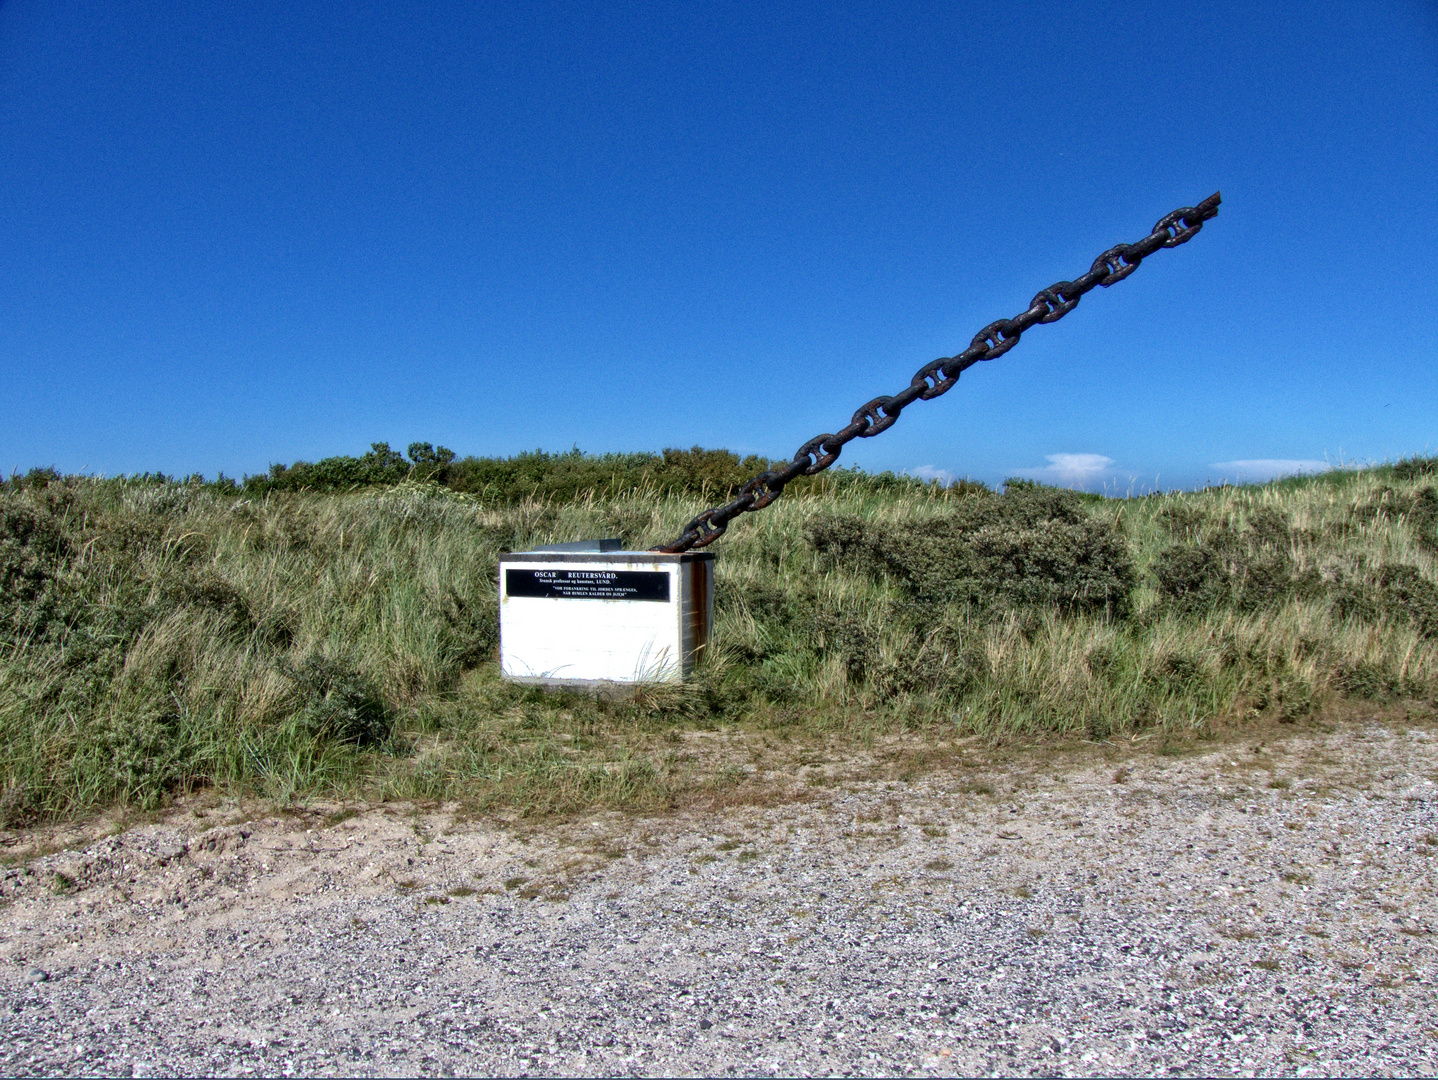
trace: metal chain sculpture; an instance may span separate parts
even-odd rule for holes
[[[908,387],[896,395],[877,397],[858,408],[848,425],[835,433],[819,435],[800,447],[788,467],[763,472],[744,484],[731,502],[705,511],[687,524],[681,536],[669,544],[653,548],[655,552],[676,553],[707,546],[724,534],[730,522],[740,514],[760,510],[775,501],[790,481],[825,471],[837,460],[844,445],[854,439],[874,437],[894,424],[904,408],[916,401],[936,398],[953,387],[964,370],[980,361],[994,360],[1016,346],[1023,332],[1037,324],[1055,322],[1074,309],[1083,295],[1099,286],[1108,287],[1133,273],[1144,259],[1163,248],[1180,246],[1199,232],[1204,222],[1216,216],[1221,199],[1217,192],[1194,207],[1180,208],[1160,218],[1149,235],[1134,244],[1119,244],[1101,253],[1086,273],[1072,281],[1060,281],[1036,294],[1027,310],[1010,319],[997,320],[980,330],[967,348],[956,356],[934,360],[917,370]]]

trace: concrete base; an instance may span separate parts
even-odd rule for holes
[[[503,680],[514,685],[531,686],[545,691],[570,693],[589,699],[599,699],[612,702],[622,702],[630,699],[647,686],[672,686],[681,684],[673,681],[621,682],[609,680],[569,680],[539,677],[514,677],[505,675]]]
[[[682,681],[690,675],[709,639],[713,618],[713,553],[664,554],[651,552],[540,550],[506,554],[500,561],[501,672],[505,679],[522,684],[614,694],[622,687]]]

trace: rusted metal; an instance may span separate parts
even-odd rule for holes
[[[1015,346],[1024,332],[1035,325],[1055,322],[1074,309],[1083,295],[1098,286],[1107,287],[1132,274],[1144,259],[1163,248],[1172,248],[1187,242],[1219,211],[1220,193],[1215,193],[1194,207],[1179,208],[1158,220],[1150,234],[1134,244],[1119,244],[1099,254],[1087,272],[1072,281],[1060,281],[1036,294],[1027,309],[1012,318],[995,321],[978,332],[964,351],[952,357],[937,359],[921,367],[904,390],[895,395],[877,397],[861,406],[842,430],[817,436],[802,445],[785,469],[765,471],[744,484],[731,502],[705,511],[689,522],[680,536],[671,543],[651,549],[657,552],[676,553],[706,546],[724,534],[732,518],[764,508],[780,496],[788,483],[801,476],[812,476],[830,467],[838,458],[844,445],[856,438],[873,437],[896,423],[903,409],[916,401],[934,399],[950,390],[964,370],[978,362],[998,358]]]
[[[681,632],[684,671],[688,672],[703,657],[712,634],[714,611],[714,594],[713,585],[714,563],[710,561],[693,561],[681,565],[681,573],[687,576],[687,590],[686,623]]]

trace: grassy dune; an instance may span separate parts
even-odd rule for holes
[[[681,688],[647,690],[622,704],[515,689],[497,679],[497,556],[543,542],[616,534],[643,547],[672,535],[703,504],[693,494],[650,489],[493,503],[432,481],[320,494],[192,483],[35,475],[0,490],[0,817],[12,827],[122,804],[150,809],[183,792],[211,786],[275,798],[462,798],[479,810],[540,814],[602,806],[648,808],[725,795],[759,754],[800,762],[806,745],[861,747],[902,731],[910,745],[944,746],[965,735],[1105,738],[1142,732],[1187,739],[1262,717],[1299,721],[1357,699],[1431,713],[1438,689],[1438,461],[1426,460],[1263,485],[1116,501],[1012,483],[1003,494],[859,477],[798,493],[736,523],[719,546],[716,637],[697,680]],[[752,736],[729,742],[694,735],[706,731]]]

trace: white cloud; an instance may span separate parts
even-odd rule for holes
[[[1085,487],[1097,481],[1107,478],[1111,473],[1114,460],[1104,455],[1092,453],[1060,453],[1045,456],[1050,465],[1041,468],[1021,469],[1016,471],[1017,476],[1058,486],[1075,487]]]
[[[1212,464],[1210,467],[1216,471],[1221,479],[1242,483],[1260,483],[1284,476],[1317,473],[1327,471],[1332,467],[1328,461],[1308,459],[1246,459]]]
[[[951,471],[930,465],[920,465],[907,470],[907,474],[926,481],[938,481],[945,486],[953,482],[954,476]]]

